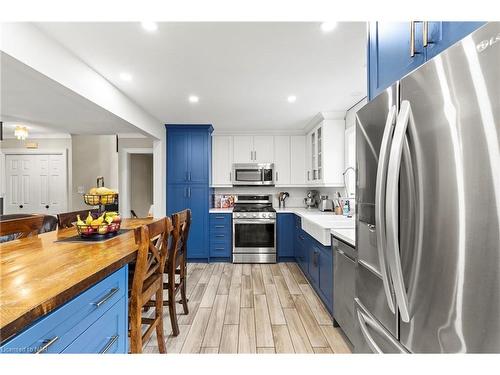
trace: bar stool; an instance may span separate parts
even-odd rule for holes
[[[43,225],[45,215],[28,215],[20,218],[14,218],[1,221],[0,228],[0,237],[6,237],[5,240],[8,240],[24,238],[31,236],[36,236],[39,232]]]
[[[163,327],[163,275],[167,254],[168,242],[173,230],[171,219],[167,217],[135,229],[135,240],[139,247],[133,275],[133,279],[130,291],[129,305],[130,349],[131,353],[142,353],[143,343],[147,342],[155,328],[160,353],[166,353],[166,348]],[[147,318],[142,316],[142,310],[147,305],[155,307],[154,318]],[[142,334],[142,325],[148,325],[146,331]]]
[[[187,264],[186,260],[187,252],[187,243],[191,221],[191,209],[186,209],[171,216],[174,229],[173,234],[173,239],[167,255],[167,260],[164,271],[167,275],[167,282],[163,284],[163,288],[168,291],[168,301],[164,301],[164,306],[168,305],[173,335],[176,336],[180,333],[177,318],[175,297],[179,291],[182,299],[178,302],[182,303],[184,314],[189,314],[186,293],[186,284]],[[179,283],[175,282],[176,275],[179,275]]]

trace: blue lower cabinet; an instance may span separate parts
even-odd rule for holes
[[[210,260],[229,261],[231,260],[232,246],[232,217],[231,213],[211,213],[209,216],[209,228],[210,248],[209,252]]]
[[[88,348],[84,351],[80,351],[72,344],[94,327],[92,336],[109,331],[101,326],[113,326],[113,335],[117,335],[118,339],[113,343],[112,352],[126,353],[128,329],[127,325],[128,307],[127,295],[128,281],[128,267],[125,266],[49,314],[41,318],[26,329],[15,336],[0,347],[0,353],[61,353],[73,346],[72,352],[79,352],[98,353],[104,346],[97,348]]]
[[[100,353],[104,354],[119,353],[126,353],[128,336],[127,327],[127,317],[124,313],[124,307],[127,302],[125,297],[114,305],[99,319],[94,323],[82,334],[77,338],[67,347],[63,351],[63,353]]]
[[[278,213],[277,216],[277,255],[279,261],[285,261],[295,258],[294,243],[295,219],[295,215],[291,213]]]
[[[334,266],[333,259],[333,255],[330,247],[321,246],[319,250],[318,260],[319,266],[319,281],[318,285],[321,296],[329,312],[333,315],[333,272]]]
[[[293,221],[294,241],[294,255],[296,261],[329,312],[333,317],[333,270],[334,266],[331,248],[323,245],[307,233],[301,227],[301,220],[299,216],[294,215]]]

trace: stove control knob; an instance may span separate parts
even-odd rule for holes
[[[236,218],[239,218],[240,216],[240,214],[238,213],[236,213],[234,214]]]
[[[251,215],[255,218],[257,218],[257,213],[253,213],[253,215]]]
[[[243,212],[242,217],[246,217],[247,216],[245,212],[244,214]]]

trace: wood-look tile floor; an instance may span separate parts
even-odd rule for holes
[[[168,308],[164,308],[164,327],[168,353],[351,353],[350,349],[339,329],[334,327],[330,316],[299,268],[296,263],[262,264],[244,264],[218,263],[205,264],[189,263],[188,267],[187,288],[189,315],[183,315],[182,305],[177,304],[177,310],[180,333],[177,337],[172,336]],[[144,348],[144,353],[158,353],[156,336],[154,335]]]

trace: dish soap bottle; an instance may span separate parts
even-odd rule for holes
[[[343,210],[343,214],[344,216],[348,216],[350,212],[349,202],[347,199],[344,203]]]

